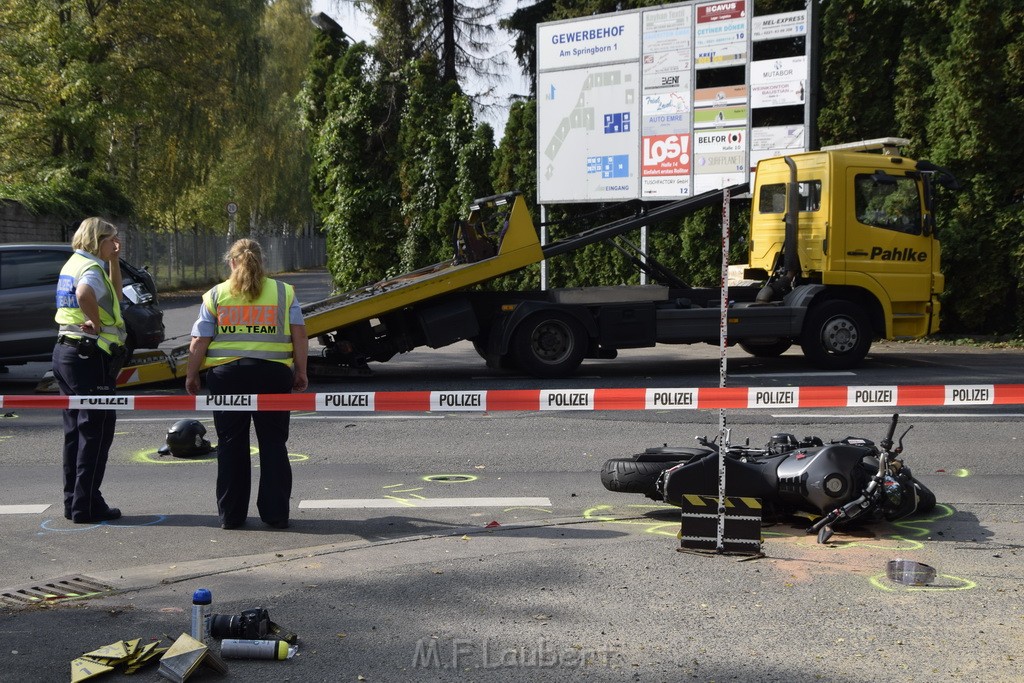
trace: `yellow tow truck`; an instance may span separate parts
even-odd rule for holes
[[[325,352],[311,372],[334,368],[339,375],[367,372],[367,362],[381,362],[419,347],[437,348],[468,339],[491,367],[513,367],[540,378],[572,374],[585,358],[614,358],[619,349],[649,347],[659,343],[719,343],[721,288],[692,288],[648,255],[641,254],[623,235],[721,202],[724,190],[735,196],[748,191],[745,184],[658,205],[633,202],[631,215],[542,246],[521,194],[510,193],[474,200],[467,217],[455,226],[453,259],[302,306],[308,333],[322,342]],[[906,140],[885,138],[762,160],[756,169],[748,237],[749,261],[744,271],[744,286],[729,286],[728,341],[757,356],[776,356],[797,343],[813,365],[833,369],[850,368],[862,362],[875,338],[906,339],[939,331],[939,297],[943,286],[933,201],[936,184],[956,189],[956,178],[928,161],[915,161],[898,154]],[[479,287],[494,278],[605,239],[612,241],[656,284],[518,291],[490,291]],[[171,351],[137,354],[118,380],[125,387],[184,377],[188,346]]]

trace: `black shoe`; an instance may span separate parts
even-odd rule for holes
[[[66,510],[64,513],[64,517],[68,520],[72,520],[72,514],[70,511]]]
[[[289,522],[286,518],[285,520],[271,521],[263,520],[269,526],[276,529],[285,529],[289,528]]]
[[[115,520],[121,518],[122,514],[119,508],[108,508],[108,509],[91,517],[85,516],[73,517],[72,521],[77,524],[93,524],[101,522]]]
[[[221,522],[221,529],[231,530],[238,529],[244,525],[244,521],[240,522]]]

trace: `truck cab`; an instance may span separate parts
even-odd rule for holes
[[[901,155],[898,148],[910,142],[899,138],[882,139],[825,147],[818,151],[765,159],[758,164],[752,200],[747,278],[769,280],[758,300],[761,304],[792,299],[802,286],[801,295],[811,317],[815,307],[832,300],[831,309],[840,312],[831,323],[812,324],[799,340],[806,354],[823,366],[846,366],[845,355],[859,363],[873,338],[904,339],[916,338],[939,331],[940,296],[944,283],[940,268],[941,247],[936,235],[932,195],[933,183],[954,184],[952,176],[927,161],[918,162]],[[817,343],[825,348],[808,350]]]

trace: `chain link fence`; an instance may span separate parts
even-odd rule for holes
[[[136,266],[147,266],[161,292],[202,287],[225,279],[230,272],[223,258],[234,239],[222,234],[205,233],[196,231],[159,233],[145,232],[123,227],[120,232],[123,257]],[[321,236],[289,236],[251,235],[263,248],[268,273],[278,273],[322,267],[326,265],[326,240]]]

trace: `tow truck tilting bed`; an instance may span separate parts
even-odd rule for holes
[[[407,310],[513,272],[547,258],[577,250],[594,243],[607,240],[643,226],[692,212],[721,200],[722,191],[713,191],[657,207],[638,216],[617,220],[556,241],[542,247],[534,225],[520,193],[509,193],[475,200],[465,221],[460,221],[456,254],[453,259],[301,306],[309,338],[329,335],[347,327],[380,318],[396,311]],[[160,351],[137,353],[119,377],[118,386],[127,387],[184,378],[189,345],[185,344],[166,352]],[[746,184],[729,188],[734,192],[745,190]]]

